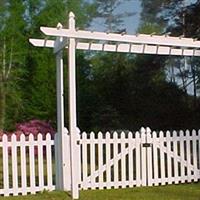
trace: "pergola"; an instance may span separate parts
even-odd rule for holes
[[[184,56],[200,56],[200,41],[191,38],[175,37],[171,37],[167,35],[160,36],[158,35],[150,35],[142,34],[132,35],[100,32],[79,30],[75,28],[75,16],[71,11],[69,14],[69,20],[68,29],[64,29],[60,23],[58,24],[56,28],[44,27],[40,28],[43,33],[48,36],[53,36],[57,38],[55,40],[43,39],[32,39],[28,40],[35,46],[40,47],[46,47],[53,48],[56,58],[57,80],[57,128],[56,163],[56,188],[62,190],[72,191],[72,197],[76,199],[79,197],[79,183],[80,178],[78,173],[80,164],[79,157],[80,152],[79,143],[79,130],[77,126],[76,105],[76,65],[75,61],[76,53],[76,49],[113,52],[118,52],[142,54],[167,55]],[[68,48],[69,92],[69,136],[64,126],[64,103],[63,96],[64,98],[63,79],[63,50]]]

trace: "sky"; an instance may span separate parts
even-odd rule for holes
[[[126,30],[128,34],[132,34],[136,33],[138,25],[139,25],[140,19],[141,6],[140,5],[140,0],[131,0],[128,2],[122,3],[116,11],[122,13],[123,11],[126,12],[133,12],[136,14],[132,16],[124,19],[124,27],[122,28],[126,28]],[[101,20],[94,20],[92,24],[91,25],[92,30],[97,31],[105,31],[105,27],[103,25]]]
[[[136,13],[135,15],[128,18],[125,18],[124,23],[124,27],[122,28],[126,28],[127,33],[130,34],[135,34],[137,31],[138,26],[140,22],[141,5],[140,0],[130,0],[127,2],[122,3],[118,9],[117,8],[117,12],[132,12]],[[102,21],[100,20],[94,20],[90,28],[95,31],[105,31],[105,27],[102,25]],[[185,6],[189,5],[192,3],[194,3],[198,0],[184,0],[184,2]],[[88,0],[88,2],[92,2],[92,0]]]

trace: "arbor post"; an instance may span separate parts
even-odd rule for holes
[[[55,153],[56,175],[56,188],[57,190],[61,190],[70,191],[71,189],[71,179],[70,164],[71,166],[70,159],[70,142],[68,132],[66,128],[64,126],[64,104],[63,73],[63,52],[62,50],[56,53],[56,65],[57,87],[57,131],[55,143]],[[55,48],[62,42],[63,38],[61,37],[57,37],[55,44]],[[59,24],[58,23],[57,29],[61,29],[63,25]]]
[[[69,38],[68,49],[68,60],[69,90],[69,131],[70,135],[71,163],[71,172],[72,192],[72,198],[74,199],[78,199],[79,197],[79,193],[80,173],[81,173],[80,168],[80,143],[79,145],[80,135],[79,130],[77,127],[76,96],[76,61],[75,63],[76,55],[76,42],[74,38]],[[71,31],[75,31],[75,16],[71,11],[69,14],[69,28]]]

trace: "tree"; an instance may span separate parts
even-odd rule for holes
[[[37,118],[43,120],[52,120],[55,126],[56,120],[56,75],[55,58],[52,49],[37,49],[33,47],[30,47],[29,54],[27,58],[27,62],[29,67],[29,71],[27,76],[27,80],[25,97],[26,101],[25,105],[26,109],[26,113],[24,113],[24,119],[28,119]],[[33,1],[27,1],[27,7],[31,9],[28,13],[29,13],[28,18],[32,25],[29,28],[29,37],[40,37],[40,33],[38,31],[40,26],[49,26],[56,27],[58,22],[62,23],[65,28],[68,22],[68,15],[69,11],[73,11],[76,16],[77,22],[76,26],[82,28],[88,26],[91,17],[88,11],[92,5],[82,0],[72,1],[74,0],[57,0],[53,1],[49,0],[44,0],[40,8],[37,8],[37,4]],[[85,60],[83,59],[84,51],[77,56],[77,60],[83,60],[80,64],[77,69],[84,67]],[[66,109],[65,113],[67,118],[67,102],[68,96],[67,91],[68,89],[67,82],[66,80],[65,89],[65,99]],[[67,69],[65,69],[65,81],[67,78]],[[66,61],[67,52],[64,51],[64,56]],[[35,5],[37,9],[33,10],[35,7]]]
[[[21,108],[21,93],[22,92],[18,91],[19,87],[20,78],[23,74],[23,64],[25,57],[26,52],[24,48],[26,44],[25,38],[23,35],[25,28],[25,22],[23,16],[25,10],[24,6],[21,2],[15,1],[1,1],[0,18],[0,36],[1,40],[0,47],[0,54],[1,54],[0,58],[1,62],[0,67],[0,130],[4,130],[7,124],[11,123],[16,120],[17,114]],[[12,120],[8,116],[12,116]]]

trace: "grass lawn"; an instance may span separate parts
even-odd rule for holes
[[[109,190],[81,191],[80,196],[80,200],[200,200],[200,183],[196,184],[173,185],[168,186],[150,187],[137,188],[121,189],[115,190],[113,189]],[[15,197],[0,197],[0,200],[70,200],[71,198],[66,193],[62,192],[54,191],[56,192],[45,192],[35,195],[30,195],[22,197],[23,196]]]

